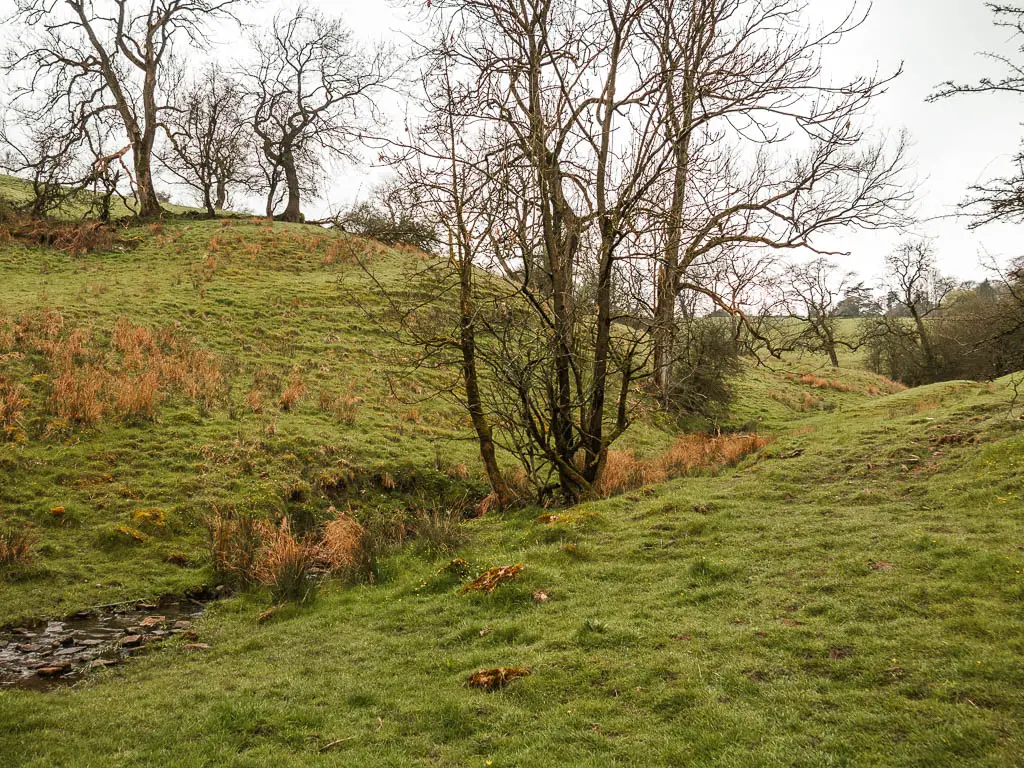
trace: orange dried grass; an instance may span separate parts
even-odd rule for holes
[[[16,327],[0,316],[1,345],[16,349],[20,345],[43,354],[52,379],[49,402],[54,413],[65,422],[86,425],[95,425],[107,412],[134,417],[155,418],[158,404],[167,396],[169,388],[178,388],[193,400],[211,405],[223,388],[223,378],[217,358],[209,353],[190,350],[188,342],[171,328],[155,329],[135,324],[123,317],[116,321],[110,336],[110,348],[115,354],[95,344],[90,327],[68,329],[61,312],[48,308],[35,315],[25,316]]]
[[[247,393],[244,398],[245,405],[254,413],[262,413],[264,400],[262,392],[258,389],[254,388]]]
[[[809,373],[801,373],[798,378],[800,383],[816,388],[827,388],[842,392],[855,392],[859,391],[856,386],[848,385],[837,380],[831,380]]]
[[[276,597],[284,599],[305,599],[312,589],[309,579],[312,568],[321,556],[319,547],[293,535],[288,519],[284,518],[278,527],[272,528],[268,526],[264,533],[263,546],[256,561],[255,574],[259,582],[270,589]]]
[[[600,497],[607,497],[697,471],[701,470],[716,471],[739,462],[742,458],[764,446],[768,440],[754,434],[712,436],[700,433],[679,436],[665,453],[658,457],[647,459],[638,458],[633,451],[609,451],[602,471],[594,488]]]
[[[305,395],[307,390],[300,371],[296,366],[293,370],[287,387],[281,393],[279,397],[279,407],[284,411],[290,411]]]
[[[338,571],[350,568],[357,564],[365,530],[358,522],[344,513],[339,512],[334,519],[328,522],[324,528],[322,540],[319,549],[319,559],[322,566],[331,571]]]
[[[5,377],[0,377],[0,439],[11,439],[23,434],[20,425],[21,419],[30,402],[26,395],[26,389],[19,383],[8,381]]]
[[[363,402],[362,398],[354,394],[354,387],[350,387],[347,394],[336,395],[328,390],[321,391],[319,398],[319,405],[320,409],[333,415],[344,424],[351,425],[356,422],[359,406]]]
[[[111,386],[116,410],[120,413],[137,418],[153,419],[156,415],[156,409],[163,396],[160,390],[160,381],[157,372],[152,370],[148,370],[137,375],[123,374],[112,379]]]
[[[53,381],[51,401],[58,416],[70,422],[88,426],[96,424],[104,414],[106,406],[102,396],[108,380],[108,373],[94,364],[78,368],[68,368]]]

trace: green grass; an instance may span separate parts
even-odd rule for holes
[[[457,583],[436,574],[444,561],[408,553],[390,562],[391,579],[375,587],[326,589],[315,603],[257,627],[255,616],[266,600],[254,595],[219,604],[201,624],[201,639],[214,647],[206,656],[168,648],[68,691],[45,695],[15,692],[0,695],[0,753],[6,764],[215,765],[734,765],[1019,765],[1023,755],[1024,671],[1022,514],[1024,439],[1021,421],[1006,419],[1005,393],[998,385],[940,385],[805,419],[754,460],[725,476],[683,479],[580,509],[564,523],[538,524],[530,512],[472,522],[470,543],[458,553],[478,567],[523,561],[525,575],[488,596],[460,596]],[[528,665],[534,674],[493,695],[466,688],[462,682],[476,668]],[[968,434],[975,443],[940,443],[947,434]],[[531,600],[536,588],[552,595],[543,605]],[[91,764],[82,754],[105,756]]]
[[[27,386],[32,403],[25,418],[27,441],[0,443],[0,522],[35,525],[41,539],[41,555],[33,566],[0,583],[0,625],[40,614],[58,615],[89,605],[172,591],[212,578],[205,568],[205,520],[213,508],[235,507],[314,518],[352,493],[356,501],[404,506],[412,495],[482,494],[472,448],[458,406],[435,399],[417,403],[432,385],[427,376],[390,385],[386,373],[406,351],[358,306],[375,302],[362,269],[351,263],[321,263],[346,237],[298,226],[203,221],[129,230],[130,248],[80,257],[10,243],[0,248],[0,323],[50,308],[62,314],[66,328],[89,328],[102,347],[120,316],[153,328],[171,325],[196,348],[216,353],[229,387],[211,408],[176,395],[160,406],[155,421],[125,421],[113,414],[94,428],[62,429],[46,438],[55,418],[49,402],[51,379],[42,356],[3,357],[3,373]],[[116,534],[116,527],[130,524],[134,510],[159,507],[169,512],[169,528],[139,544]],[[321,390],[359,397],[354,423],[344,423],[318,407]],[[292,411],[280,410],[275,399],[297,367],[309,392]],[[380,271],[394,281],[414,258],[382,249],[375,257]],[[245,407],[242,399],[257,380],[265,383],[266,406],[260,415]],[[463,462],[475,470],[467,483],[451,479],[449,470]],[[169,554],[181,553],[196,567],[183,569],[165,561]],[[348,491],[325,492],[337,478],[350,479]],[[394,493],[381,485],[384,472],[400,483]],[[67,510],[59,520],[49,513],[57,505]]]
[[[772,369],[750,367],[736,383],[734,422],[775,437],[763,451],[717,476],[689,477],[579,507],[543,523],[534,509],[467,522],[465,543],[442,557],[413,545],[387,559],[375,587],[326,583],[314,602],[256,621],[271,599],[261,591],[213,604],[197,628],[208,652],[186,652],[178,640],[70,688],[50,693],[0,691],[0,766],[328,766],[614,766],[1016,766],[1024,755],[1024,421],[1009,409],[1009,383],[946,383],[883,396],[866,394],[880,379],[849,367],[833,372],[806,358]],[[373,300],[358,267],[321,262],[335,237],[304,228],[199,222],[131,232],[134,248],[79,258],[8,245],[0,249],[0,305],[9,316],[49,306],[103,337],[121,314],[149,325],[173,324],[230,363],[232,388],[208,410],[176,394],[150,423],[112,420],[45,439],[47,381],[31,379],[33,359],[6,361],[4,371],[33,387],[27,442],[0,444],[0,517],[35,524],[42,544],[36,564],[0,581],[0,623],[173,590],[209,579],[202,520],[216,504],[318,515],[334,500],[317,481],[326,473],[353,472],[357,505],[402,507],[415,497],[482,490],[460,412],[436,397],[413,405],[414,389],[393,395],[382,373],[405,351],[353,303]],[[238,406],[258,368],[284,377],[298,364],[312,393],[293,411],[254,414]],[[477,570],[522,562],[524,574],[488,595],[458,593],[463,582],[441,570],[456,555]],[[355,425],[341,424],[315,406],[318,388],[344,389],[354,378],[363,401]],[[131,545],[111,533],[139,507],[166,508],[170,527]],[[464,686],[470,672],[496,666],[527,666],[532,674],[493,694]],[[397,283],[414,256],[382,250],[374,257],[382,275]],[[628,439],[640,451],[657,451],[672,435],[644,423]],[[812,369],[855,390],[814,389],[790,374]],[[464,461],[473,471],[468,484],[451,479],[445,469]],[[218,236],[213,274],[192,281]],[[390,492],[378,482],[385,470],[411,484]],[[187,553],[191,568],[166,563],[170,551]],[[64,522],[48,514],[56,504],[67,508]],[[254,260],[245,248],[262,243]]]

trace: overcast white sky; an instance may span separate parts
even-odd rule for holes
[[[978,255],[984,249],[1003,258],[1020,255],[1023,227],[991,225],[979,231],[969,232],[961,220],[940,217],[950,215],[970,184],[1002,171],[1024,135],[1019,116],[1023,105],[1014,95],[971,95],[926,105],[925,98],[937,83],[947,79],[972,81],[985,74],[999,76],[999,67],[977,54],[983,50],[995,50],[1012,54],[1017,47],[1006,30],[996,28],[983,0],[876,0],[867,23],[837,49],[830,64],[837,78],[857,71],[892,70],[904,63],[904,74],[891,86],[890,91],[876,102],[871,119],[877,129],[895,134],[904,127],[911,135],[919,189],[920,234],[934,237],[942,270],[963,277],[979,278]],[[309,0],[327,13],[341,14],[365,41],[394,37],[403,20],[387,0]],[[839,235],[828,245],[852,252],[840,262],[869,279],[880,273],[884,256],[903,235],[886,232]],[[366,194],[375,174],[371,168],[340,168],[325,194],[325,200],[310,209],[313,214]],[[245,20],[259,23],[268,19],[278,10],[294,6],[296,0],[270,0],[244,12]],[[240,33],[235,27],[218,34],[222,49],[213,54],[228,57],[240,50]],[[825,17],[848,4],[843,0],[808,0],[811,12]],[[0,8],[9,9],[12,0],[0,0]]]

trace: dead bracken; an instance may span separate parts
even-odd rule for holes
[[[533,672],[527,667],[499,667],[494,669],[480,670],[472,673],[467,680],[466,685],[470,687],[479,688],[489,692],[501,689],[517,678],[528,676]]]
[[[459,591],[463,593],[473,591],[492,593],[500,583],[515,579],[525,567],[521,562],[513,565],[489,568]]]

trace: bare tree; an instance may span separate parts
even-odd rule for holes
[[[971,217],[969,228],[975,228],[994,221],[1024,222],[1024,152],[1018,151],[1013,160],[1013,168],[1007,175],[996,177],[971,187],[967,198],[961,204],[961,210]],[[1015,61],[1006,55],[986,51],[982,56],[1004,67],[1006,74],[999,79],[983,78],[976,83],[970,84],[947,81],[939,85],[927,100],[931,102],[966,94],[1003,93],[1024,95],[1024,64]],[[993,13],[996,26],[1011,30],[1013,37],[1020,39],[1024,34],[1024,8],[989,2],[985,4]],[[1019,45],[1017,53],[1024,54],[1024,45]]]
[[[445,73],[447,98],[428,103],[429,126],[455,120],[459,131],[435,131],[428,141],[408,141],[417,168],[473,180],[472,193],[434,197],[437,219],[448,228],[454,263],[475,267],[470,322],[477,337],[478,388],[497,444],[516,457],[541,491],[554,489],[570,500],[593,494],[610,447],[627,429],[637,414],[636,387],[650,375],[650,349],[659,350],[658,367],[671,369],[678,298],[684,293],[699,294],[738,319],[736,329],[758,333],[739,298],[763,271],[762,251],[811,248],[813,235],[840,226],[883,226],[899,221],[909,193],[901,187],[902,143],[889,155],[852,122],[888,81],[868,77],[833,88],[823,86],[818,54],[857,26],[850,19],[825,36],[807,36],[798,2],[739,0],[560,0],[515,4],[494,0],[458,0],[423,9],[434,35],[421,56],[428,102],[439,86],[428,73]],[[504,295],[495,309],[492,294]]]
[[[862,325],[862,342],[868,346],[873,368],[912,385],[943,379],[945,362],[938,347],[933,322],[945,308],[946,300],[957,286],[955,281],[940,274],[935,265],[935,254],[930,242],[923,240],[911,240],[900,245],[887,256],[887,273],[882,287],[889,308],[884,315],[865,321]]]
[[[161,162],[174,177],[192,189],[210,216],[227,207],[230,190],[235,187],[252,187],[255,175],[251,166],[252,135],[243,112],[243,92],[239,83],[226,75],[215,65],[210,65],[191,81],[178,89],[164,119],[164,125],[170,145],[160,156]]]
[[[902,139],[888,151],[883,140],[871,144],[863,111],[896,75],[862,77],[830,85],[822,70],[822,52],[841,43],[864,22],[855,5],[839,23],[823,31],[810,31],[801,0],[664,0],[653,4],[643,29],[656,49],[665,116],[662,126],[670,146],[670,193],[659,202],[666,238],[657,280],[655,314],[655,373],[661,394],[670,392],[677,295],[683,290],[707,290],[685,278],[689,267],[702,261],[728,259],[735,248],[821,251],[817,236],[840,228],[876,228],[902,224],[904,208],[911,196],[904,177],[904,145]],[[729,304],[718,295],[715,302],[729,311]]]
[[[86,135],[78,122],[65,116],[51,115],[45,122],[37,121],[26,131],[23,126],[17,126],[12,130],[9,119],[0,124],[0,142],[5,148],[0,166],[6,172],[29,180],[32,190],[32,198],[26,209],[35,218],[45,217],[58,210],[79,193],[88,182],[88,172],[80,162]]]
[[[33,103],[30,113],[42,123],[54,110],[71,109],[77,125],[83,127],[96,118],[112,112],[122,124],[126,150],[131,152],[132,178],[142,219],[158,216],[161,210],[154,186],[152,160],[166,102],[161,83],[177,42],[195,45],[204,42],[207,22],[230,15],[233,7],[244,0],[16,0],[11,22],[21,25],[21,35],[6,64],[6,72],[17,78],[28,77],[16,89],[16,100]]]
[[[804,264],[790,266],[786,287],[786,303],[789,319],[799,323],[799,330],[793,343],[795,347],[818,353],[826,354],[834,368],[839,366],[838,351],[840,347],[855,351],[860,344],[852,338],[844,338],[840,335],[838,309],[842,301],[869,296],[869,291],[862,281],[857,281],[853,273],[839,273],[837,265],[822,256]]]
[[[590,495],[603,469],[609,446],[626,430],[635,414],[631,401],[635,382],[645,375],[645,324],[631,321],[651,303],[643,294],[642,267],[651,259],[651,241],[639,229],[650,193],[664,164],[664,140],[654,131],[650,55],[636,29],[647,0],[600,3],[547,2],[514,6],[497,0],[473,0],[430,9],[432,40],[421,49],[426,120],[410,129],[408,176],[423,188],[450,246],[446,267],[460,295],[459,329],[465,396],[482,448],[491,441],[515,457],[541,496],[556,492],[568,500]],[[496,498],[505,495],[492,477]]]
[[[340,19],[329,18],[305,5],[299,5],[291,14],[276,16],[266,33],[255,38],[256,60],[250,71],[243,73],[243,81],[251,95],[250,121],[260,143],[268,213],[272,214],[283,182],[288,201],[279,219],[294,222],[302,220],[301,199],[304,192],[313,192],[326,155],[337,158],[354,159],[354,145],[368,129],[382,121],[377,99],[393,75],[391,50],[381,44],[370,54],[360,47]]]

